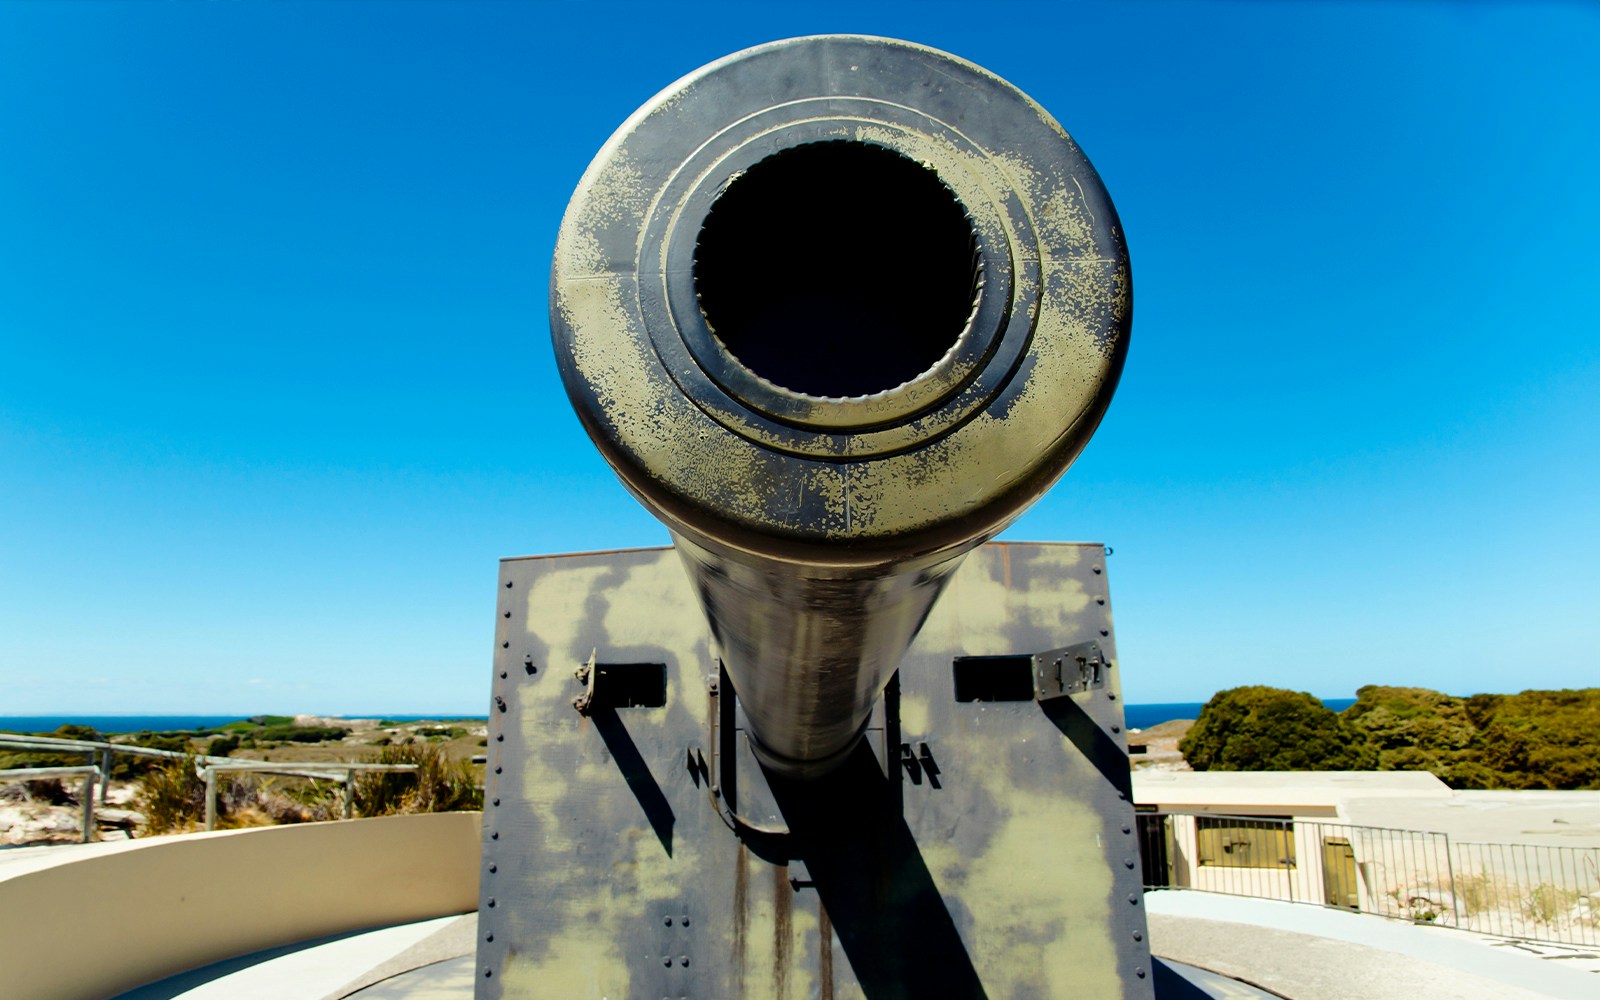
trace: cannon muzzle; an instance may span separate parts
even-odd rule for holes
[[[726,57],[685,77],[640,108],[603,147],[579,183],[562,223],[551,272],[551,327],[562,378],[584,427],[627,488],[668,527],[694,583],[763,762],[792,774],[820,773],[849,753],[885,684],[963,555],[1004,528],[1058,479],[1088,441],[1109,403],[1125,357],[1131,316],[1131,276],[1120,222],[1096,172],[1064,129],[1019,90],[975,65],[927,47],[874,37],[820,36],[772,43]]]

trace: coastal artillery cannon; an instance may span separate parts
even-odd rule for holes
[[[1098,545],[985,544],[1063,475],[1109,405],[1127,349],[1132,293],[1126,249],[1113,205],[1080,148],[1043,109],[996,76],[943,52],[889,39],[826,35],[758,46],[703,67],[651,99],[609,139],[579,183],[561,227],[551,273],[551,325],[560,373],[582,424],[626,487],[670,529],[674,548],[505,561],[502,574],[479,945],[479,997],[516,996],[1151,996],[1102,551]]]

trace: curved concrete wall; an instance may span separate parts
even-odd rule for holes
[[[107,997],[148,982],[229,957],[341,932],[472,911],[477,907],[482,813],[443,813],[192,834],[86,847],[47,849],[0,865],[0,995],[46,1000]]]

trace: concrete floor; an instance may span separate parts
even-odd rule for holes
[[[1600,948],[1536,945],[1311,906],[1195,892],[1166,891],[1147,894],[1151,943],[1170,966],[1156,977],[1164,998],[1182,989],[1195,998],[1287,997],[1296,1000],[1408,1000],[1415,997],[1463,1000],[1593,1000],[1600,995]],[[124,994],[122,1000],[468,1000],[475,985],[476,914],[468,914],[333,938],[220,963]]]
[[[1209,893],[1170,890],[1146,893],[1151,942],[1157,955],[1189,963],[1252,983],[1294,1000],[1396,1000],[1413,997],[1524,1000],[1541,997],[1592,1000],[1600,996],[1600,947],[1535,946],[1447,928],[1425,926],[1323,907]]]

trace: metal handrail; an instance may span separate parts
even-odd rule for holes
[[[196,766],[197,775],[205,781],[206,791],[205,830],[214,830],[217,816],[217,797],[216,774],[225,771],[244,771],[281,774],[319,779],[334,776],[343,771],[343,819],[353,818],[354,780],[356,771],[385,772],[417,771],[417,764],[400,764],[325,762],[294,762],[292,766],[266,761],[241,761],[226,759],[227,763]]]
[[[92,762],[98,753],[102,776],[100,784],[100,805],[105,806],[112,765],[112,753],[122,753],[133,756],[163,759],[182,759],[191,758],[206,762],[225,762],[232,758],[193,754],[101,740],[82,740],[69,738],[0,733],[0,748],[6,747],[43,750],[67,753],[84,752]]]
[[[295,762],[245,761],[235,758],[181,752],[106,741],[0,733],[0,747],[87,754],[91,762],[99,755],[101,765],[0,770],[0,778],[34,779],[84,774],[85,778],[83,802],[83,841],[89,842],[93,824],[93,791],[96,780],[100,785],[100,805],[104,806],[114,753],[163,759],[195,760],[197,774],[206,784],[205,830],[214,830],[217,812],[216,774],[225,771],[244,771],[323,779],[344,775],[343,819],[353,818],[354,780],[356,772],[388,772],[417,771],[417,764],[386,764],[366,762]]]
[[[57,737],[0,733],[0,746],[21,746],[33,749],[56,750],[63,752],[115,752],[144,757],[174,759],[193,758],[198,760],[225,761],[231,758],[166,750],[101,740],[85,740]]]

